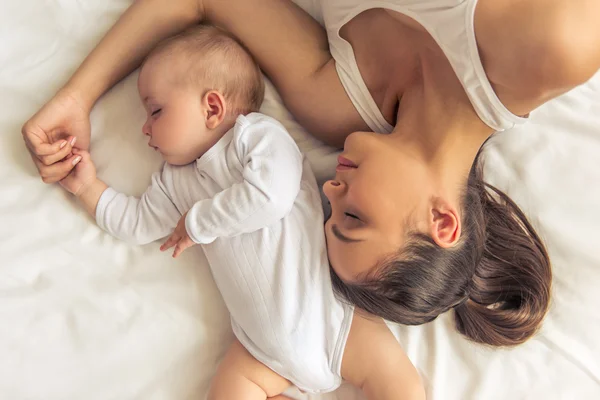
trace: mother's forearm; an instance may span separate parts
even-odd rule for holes
[[[176,33],[201,20],[201,0],[138,0],[124,13],[96,47],[87,57],[65,86],[67,90],[77,92],[79,96],[91,108],[98,98],[116,83],[138,66],[149,52],[159,41]]]

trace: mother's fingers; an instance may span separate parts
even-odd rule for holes
[[[28,142],[28,146],[27,146],[34,155],[39,158],[46,156],[54,155],[62,149],[61,147],[66,141],[62,140],[54,143],[38,142]]]
[[[60,150],[61,141],[54,143],[49,143],[48,135],[38,127],[27,122],[22,129],[22,135],[27,146],[32,153],[38,157],[54,154]]]
[[[55,147],[59,150],[53,154],[38,156],[38,158],[43,165],[49,166],[63,159],[69,155],[73,151],[73,147],[77,138],[73,137],[68,140],[62,140],[57,143],[50,145]]]
[[[40,173],[43,182],[48,183],[54,183],[59,181],[68,175],[75,166],[81,157],[76,155],[72,155],[67,158],[63,160],[50,165],[45,165],[34,156],[32,157]]]

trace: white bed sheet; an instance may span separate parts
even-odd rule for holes
[[[228,315],[202,256],[188,251],[177,262],[158,251],[158,244],[131,246],[105,235],[59,186],[42,184],[20,138],[21,124],[58,89],[131,1],[119,0],[78,2],[74,0],[1,0],[0,13],[0,399],[202,399],[220,357],[232,339]],[[454,331],[451,313],[421,327],[391,327],[423,376],[430,399],[600,399],[600,234],[600,75],[592,81],[536,111],[527,125],[495,136],[486,152],[486,177],[513,197],[526,211],[548,245],[555,272],[552,309],[539,336],[514,350],[491,350],[467,342]],[[93,112],[92,154],[101,177],[119,190],[141,194],[161,161],[146,145],[140,129],[145,115],[137,97],[135,74],[119,84],[101,100]],[[323,178],[332,170],[335,153],[311,138],[293,121],[271,88],[262,111],[282,119]],[[353,388],[344,386],[334,394],[299,399],[362,399]]]

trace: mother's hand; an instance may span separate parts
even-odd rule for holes
[[[72,152],[73,145],[77,143],[77,148],[88,149],[90,140],[90,122],[89,118],[90,108],[73,92],[64,89],[59,92],[34,115],[25,123],[22,129],[23,138],[44,183],[54,183],[67,176],[74,166],[73,162],[76,157]]]

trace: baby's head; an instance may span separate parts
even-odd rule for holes
[[[214,26],[202,25],[188,30],[161,43],[152,51],[142,65],[138,81],[138,90],[147,113],[147,119],[143,127],[143,133],[149,137],[149,145],[159,151],[166,162],[175,165],[185,165],[197,159],[216,143],[234,125],[237,115],[258,111],[264,97],[264,84],[260,70],[253,58],[234,37]]]

